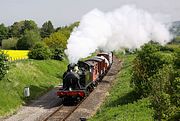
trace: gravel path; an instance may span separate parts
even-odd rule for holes
[[[107,74],[103,79],[102,81],[95,90],[91,93],[89,97],[87,97],[85,101],[81,104],[67,120],[70,121],[79,121],[80,116],[81,117],[85,117],[87,118],[95,114],[97,110],[103,102],[104,101],[106,96],[109,94],[108,91],[111,86],[113,80],[115,79],[116,75],[119,71],[121,66],[121,62],[116,58],[114,58],[114,62],[111,68]],[[0,121],[39,121],[56,110],[57,110],[58,106],[59,106],[62,104],[62,100],[56,96],[56,92],[58,89],[58,87],[56,87],[43,96],[38,99],[33,101],[34,102],[27,106],[23,106],[16,114],[4,119],[0,119]]]
[[[53,89],[43,96],[38,99],[33,101],[30,105],[26,106],[23,106],[17,113],[17,114],[11,116],[5,119],[0,119],[3,121],[34,121],[39,120],[42,116],[43,115],[49,114],[50,113],[57,109],[58,107],[61,103],[62,102],[61,99],[56,96],[56,92],[58,88],[57,87]]]

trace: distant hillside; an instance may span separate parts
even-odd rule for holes
[[[170,30],[174,35],[179,36],[180,36],[180,21],[177,21],[173,22],[171,27]]]

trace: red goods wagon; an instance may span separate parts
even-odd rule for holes
[[[91,72],[90,76],[90,80],[94,81],[93,82],[97,81],[99,76],[98,67],[98,62],[94,61],[92,61],[88,60],[84,62],[89,63],[87,64],[91,65],[92,69],[91,67],[90,74]]]
[[[99,76],[101,76],[105,73],[104,68],[105,70],[105,60],[103,58],[96,56],[93,58],[87,60],[90,61],[94,61],[98,63],[98,68]]]
[[[109,68],[110,66],[110,64],[107,58],[108,58],[108,55],[106,54],[99,54],[96,56],[98,56],[104,59],[105,61],[104,71],[106,72]]]
[[[109,62],[109,66],[112,65],[113,61],[113,53],[111,52],[107,53],[103,52],[105,53],[100,53],[96,56],[101,56],[105,57],[108,61]]]

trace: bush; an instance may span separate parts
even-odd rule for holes
[[[2,40],[2,49],[8,49],[6,50],[11,49],[17,49],[16,45],[18,40],[17,38],[8,38],[10,39],[6,39]]]
[[[151,93],[152,97],[151,95],[152,108],[153,107],[155,111],[155,118],[159,120],[163,119],[165,120],[169,120],[170,117],[174,116],[176,111],[176,107],[171,100],[172,90],[171,82],[175,81],[174,80],[174,76],[173,76],[174,71],[172,66],[170,66],[164,65],[163,68],[158,70],[158,72],[151,77],[149,79],[152,88]]]
[[[180,69],[180,48],[177,48],[175,51],[176,58],[175,63],[176,68],[179,69]]]
[[[32,49],[28,54],[28,56],[30,59],[43,60],[51,58],[51,52],[49,48],[48,49],[48,45],[47,47],[44,43],[40,42],[42,43],[36,43],[34,47]]]
[[[0,81],[5,75],[5,73],[6,75],[9,69],[9,67],[7,63],[7,55],[2,51],[0,51]]]
[[[67,41],[67,37],[61,32],[56,32],[52,34],[47,38],[46,38],[43,40],[50,49],[51,49],[52,53],[52,59],[58,60],[62,60],[64,53],[65,48],[66,50]]]
[[[61,61],[62,60],[64,55],[63,54],[63,50],[60,48],[54,48],[56,49],[51,49],[52,55],[52,57],[51,58],[56,60],[60,60]]]
[[[152,89],[151,83],[149,80],[149,78],[158,72],[158,70],[162,68],[164,64],[169,65],[173,65],[174,63],[175,58],[173,54],[172,53],[162,52],[160,50],[161,48],[162,47],[156,44],[145,44],[147,45],[143,46],[141,51],[139,51],[137,56],[134,61],[133,74],[132,80],[132,84],[133,84],[137,93],[144,96],[148,96],[150,93]]]
[[[179,114],[180,110],[179,106],[180,104],[179,99],[180,95],[179,86],[180,88],[180,83],[179,79],[180,75],[179,70],[179,56],[178,51],[163,47],[157,44],[156,44],[150,43],[152,44],[146,44],[146,45],[142,47],[142,50],[138,52],[137,56],[134,61],[134,65],[132,79],[132,83],[137,93],[138,94],[142,96],[150,96],[153,109],[155,110],[155,118],[159,120],[159,121],[164,120],[175,120],[179,118]]]
[[[36,43],[40,41],[41,39],[40,35],[39,34],[39,33],[32,31],[26,31],[22,38],[19,39],[17,43],[17,49],[22,50],[27,50],[32,48],[35,44]]]

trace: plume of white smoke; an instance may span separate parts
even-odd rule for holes
[[[127,48],[131,49],[138,48],[145,43],[146,43],[152,40],[152,41],[159,42],[159,43],[164,44],[170,41],[170,34],[168,30],[165,25],[157,21],[147,12],[143,10],[139,9],[138,9],[134,6],[129,6],[127,5],[120,8],[110,12],[106,13],[104,13],[97,9],[95,9],[91,11],[82,17],[79,27],[74,29],[68,41],[67,48],[68,49],[64,51],[68,56],[70,63],[75,63],[81,58],[83,58],[88,56],[99,48],[110,51],[123,48]]]

